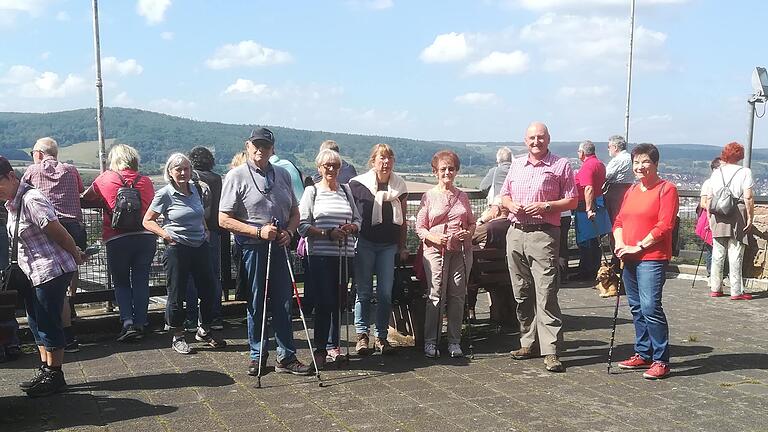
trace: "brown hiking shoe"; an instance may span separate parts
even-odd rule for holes
[[[377,337],[374,344],[375,350],[381,352],[382,355],[388,355],[393,353],[394,349],[391,345],[386,338]]]
[[[362,356],[371,354],[369,347],[369,339],[368,334],[364,333],[360,333],[362,334],[358,334],[358,338],[355,349],[357,354]]]
[[[563,365],[559,360],[558,356],[554,355],[546,355],[544,359],[544,363],[547,371],[554,372],[564,372],[565,370]]]
[[[534,349],[530,347],[521,347],[520,349],[516,350],[510,352],[511,357],[516,360],[523,360],[533,358],[538,356]]]

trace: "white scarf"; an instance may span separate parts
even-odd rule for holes
[[[407,192],[407,188],[403,179],[394,173],[391,173],[386,191],[378,190],[378,182],[375,171],[372,169],[365,173],[360,175],[352,179],[360,183],[368,189],[374,197],[371,219],[371,225],[374,226],[382,223],[382,206],[385,201],[391,202],[393,214],[393,223],[396,225],[402,225],[404,220],[403,215],[402,208],[400,204],[399,197]]]

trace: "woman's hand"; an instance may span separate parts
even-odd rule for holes
[[[442,234],[430,233],[426,238],[433,246],[438,247],[446,247],[449,239],[449,237],[447,234]]]
[[[167,231],[163,230],[163,235],[161,236],[167,245],[175,245],[177,242],[174,240],[172,238],[168,233]]]
[[[635,246],[617,245],[616,249],[614,250],[614,254],[621,259],[626,255],[630,255],[635,254],[641,251],[643,249],[639,246]]]
[[[343,230],[343,226],[338,228],[332,228],[327,230],[328,234],[327,234],[330,240],[334,241],[339,242],[343,241],[346,236],[346,232]]]
[[[344,232],[345,235],[355,234],[357,231],[357,225],[350,223],[349,224],[345,224],[340,227],[340,230]]]

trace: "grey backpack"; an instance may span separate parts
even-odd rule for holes
[[[722,168],[719,169],[724,185],[721,189],[717,190],[713,195],[709,205],[709,212],[716,215],[726,217],[730,216],[737,207],[738,203],[742,196],[735,197],[730,189],[730,185],[736,175],[743,167],[740,167],[733,175],[727,183],[725,181]]]

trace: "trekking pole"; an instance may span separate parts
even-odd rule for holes
[[[472,321],[468,313],[468,307],[465,300],[465,306],[464,311],[467,318],[467,336],[469,340],[469,346],[468,344],[469,354],[469,358],[474,360],[474,349],[472,331]],[[465,292],[468,285],[468,279],[467,262],[465,252],[465,243],[462,239],[461,244],[461,248],[463,263],[464,264],[463,271],[463,281],[465,285]]]
[[[348,301],[349,297],[349,267],[348,244],[348,236],[345,234],[344,241],[344,291],[343,289],[344,297],[343,299],[344,303],[344,322],[346,335],[345,350],[346,361],[349,361],[350,356],[349,351],[350,346],[349,321],[349,305]]]
[[[319,387],[323,387],[324,385],[321,378],[319,369],[316,361],[314,361],[314,351],[312,347],[312,342],[308,331],[308,327],[306,322],[305,317],[293,271],[287,244],[283,246],[287,266],[288,268],[293,290],[306,336],[309,349],[313,358],[312,363],[314,367]],[[276,221],[276,224],[279,228],[279,222]]]
[[[619,274],[617,286],[616,300],[614,309],[611,334],[607,359],[607,373],[611,375],[612,357],[615,340],[615,335],[617,324],[618,313],[620,302],[621,293],[623,286],[623,280],[621,274]],[[593,218],[592,220],[598,239],[598,243],[600,247],[601,255],[606,266],[610,267],[610,265],[604,250],[603,250],[598,228],[597,223]],[[619,270],[623,268],[623,260],[620,264]]]
[[[345,245],[340,238],[338,244],[338,273],[337,296],[337,318],[335,328],[336,326],[336,334],[339,339],[339,350],[341,350],[341,346],[340,342],[341,336],[341,324],[343,308],[342,306],[343,290],[343,273],[342,275],[343,267],[342,260],[345,253]],[[346,358],[340,358],[344,356],[340,354],[334,360],[337,367],[341,367],[341,363],[346,361]]]
[[[257,381],[257,388],[261,388],[262,365],[262,361],[265,344],[264,342],[265,338],[266,316],[270,273],[270,268],[273,242],[268,240],[268,249],[266,265],[266,274],[265,279],[264,294],[260,342],[260,347],[259,351]]]
[[[703,257],[703,254],[707,244],[706,241],[703,241],[699,259],[698,260],[695,271],[694,276],[691,287],[691,291],[692,293],[695,284],[698,272],[699,266],[700,268],[701,261]]]
[[[442,239],[441,237],[440,250],[440,282],[438,288],[438,296],[436,320],[437,321],[435,343],[435,358],[439,358],[440,355],[439,348],[440,337],[442,332],[442,293],[443,281],[445,273],[444,268],[446,247],[442,245]],[[446,223],[442,232],[443,237],[447,235],[447,223]]]

